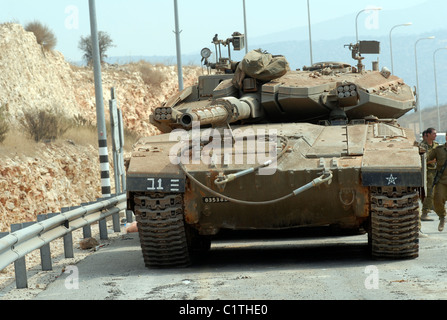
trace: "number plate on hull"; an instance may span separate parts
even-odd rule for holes
[[[158,192],[171,193],[169,192],[181,193],[185,193],[185,179],[179,178],[172,178],[150,177],[127,177],[127,189],[130,191],[139,191]]]

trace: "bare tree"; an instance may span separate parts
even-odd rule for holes
[[[99,31],[98,34],[99,47],[100,59],[101,63],[103,63],[105,58],[107,58],[106,51],[112,47],[115,47],[111,38],[107,32]],[[79,49],[84,52],[83,59],[88,63],[86,64],[91,65],[93,61],[93,48],[91,34],[90,36],[82,37],[82,35],[78,45]]]

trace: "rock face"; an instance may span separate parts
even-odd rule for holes
[[[42,144],[42,152],[34,158],[19,156],[12,158],[2,158],[0,164],[0,231],[7,231],[12,223],[35,221],[38,214],[60,212],[62,207],[74,206],[86,202],[93,201],[101,195],[100,183],[98,183],[99,158],[98,153],[93,146],[87,147],[75,146],[62,142],[48,145]]]
[[[92,201],[101,196],[99,165],[97,145],[87,146],[74,145],[62,141],[54,143],[38,145],[39,153],[31,158],[18,153],[12,157],[3,154],[0,144],[0,231],[8,231],[10,224],[35,220],[38,214],[59,212],[62,207],[75,206],[85,202]],[[21,25],[7,23],[0,26],[0,106],[5,107],[12,124],[17,123],[25,110],[52,108],[63,112],[70,117],[79,115],[95,125],[96,117],[95,90],[93,72],[90,68],[75,67],[66,62],[62,54],[54,51],[45,51],[37,43],[34,34],[25,31]],[[149,114],[170,96],[178,90],[176,68],[172,66],[157,66],[158,71],[164,75],[163,81],[155,86],[143,80],[143,76],[137,64],[121,66],[104,66],[102,72],[105,112],[105,118],[109,120],[108,103],[110,96],[110,89],[114,87],[118,106],[122,111],[125,128],[142,136],[158,134],[158,130],[149,123]],[[193,85],[202,71],[200,67],[188,67],[184,69],[185,86]],[[113,163],[111,163],[111,177],[113,174]],[[112,193],[114,184],[112,177]]]
[[[74,90],[74,82],[70,65],[66,63],[62,54],[55,51],[50,52],[43,50],[41,46],[37,44],[36,39],[33,33],[25,31],[22,26],[15,24],[2,24],[0,30],[0,105],[4,106],[14,120],[23,114],[23,110],[35,108],[56,108],[64,111],[70,115],[79,113],[79,107],[76,102],[76,94]]]
[[[176,67],[160,65],[156,67],[158,72],[164,75],[163,79],[166,79],[158,86],[149,85],[145,82],[139,68],[139,63],[129,65],[121,66],[106,65],[102,70],[102,78],[106,118],[107,120],[109,116],[108,109],[108,102],[110,99],[110,89],[114,88],[118,106],[122,110],[123,116],[123,121],[127,129],[136,133],[142,136],[154,135],[160,133],[158,129],[149,123],[149,116],[155,108],[159,106],[170,97],[178,90]],[[92,70],[87,68],[80,68],[72,67],[76,70],[72,73],[77,104],[80,109],[80,115],[96,124],[96,113],[94,79]],[[184,73],[184,78],[185,86],[194,84],[202,71],[200,67],[186,67]]]

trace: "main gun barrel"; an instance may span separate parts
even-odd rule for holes
[[[179,122],[183,127],[188,129],[192,127],[193,122],[198,122],[202,125],[218,125],[228,123],[232,123],[241,120],[247,119],[251,117],[256,117],[257,112],[259,114],[260,104],[257,98],[251,97],[247,97],[242,99],[238,99],[234,97],[225,97],[217,100],[207,107],[191,108],[181,116]]]

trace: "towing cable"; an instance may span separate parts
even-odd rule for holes
[[[231,202],[238,204],[255,206],[262,205],[268,205],[280,202],[292,197],[325,183],[330,184],[333,177],[332,171],[325,169],[322,175],[314,180],[284,196],[276,199],[264,201],[249,201],[232,198],[225,195],[210,188],[199,181],[191,174],[186,169],[183,163],[180,160],[179,165],[181,169],[189,179],[206,191],[217,197],[219,197]],[[272,162],[272,160],[270,160],[257,167],[244,170],[237,173],[224,176],[224,180],[220,180],[219,176],[215,181],[215,185],[221,185],[234,180],[242,176],[252,173],[258,169],[269,166]],[[284,155],[288,148],[288,139],[285,137],[280,137],[287,141],[286,145],[277,157],[277,161]],[[179,150],[180,155],[192,146],[188,145],[187,147]]]

